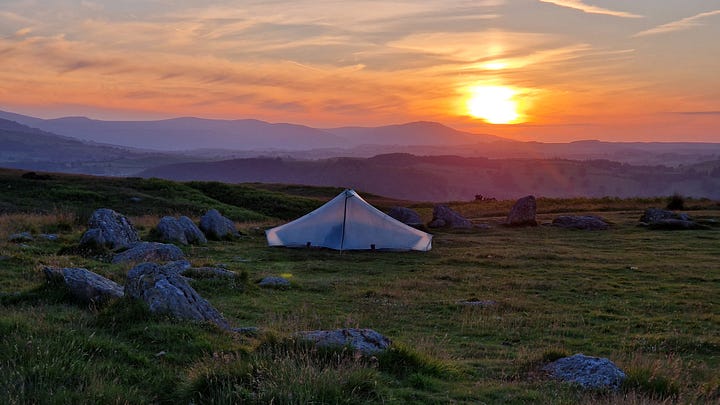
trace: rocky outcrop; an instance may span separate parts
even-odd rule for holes
[[[110,209],[103,208],[94,211],[88,223],[88,230],[82,235],[80,243],[81,247],[101,247],[113,249],[127,248],[140,240],[137,232],[130,221],[125,217]]]
[[[640,219],[640,222],[648,224],[654,223],[663,220],[670,219],[686,221],[690,221],[691,219],[687,214],[683,213],[676,213],[672,211],[655,208],[647,208],[644,212]]]
[[[510,211],[507,218],[506,225],[515,227],[530,226],[537,226],[536,216],[537,206],[536,200],[534,196],[530,195],[517,200]]]
[[[229,324],[215,308],[192,288],[184,277],[177,273],[177,268],[170,266],[163,266],[153,263],[142,263],[129,271],[125,288],[125,293],[128,297],[141,300],[146,303],[151,312],[165,314],[181,319],[213,323],[224,329],[230,329]]]
[[[389,216],[409,226],[418,227],[423,225],[422,219],[419,214],[415,211],[409,208],[403,207],[393,207],[388,213]]]
[[[371,329],[363,329],[349,328],[347,329],[306,331],[297,333],[299,337],[312,342],[319,347],[349,347],[366,355],[373,355],[384,351],[389,347],[391,343],[390,339]]]
[[[672,211],[665,210],[654,208],[650,208],[645,210],[640,219],[640,225],[656,230],[700,230],[711,229],[707,226],[696,222],[686,213],[676,213]]]
[[[605,222],[601,217],[590,215],[588,216],[560,216],[554,219],[552,223],[552,226],[569,229],[592,230],[605,230],[609,228],[609,224]]]
[[[183,253],[177,246],[170,244],[166,244],[154,242],[138,242],[128,249],[115,255],[112,260],[112,263],[126,263],[131,262],[135,263],[146,262],[163,262],[183,260],[185,258]]]
[[[560,359],[545,366],[543,369],[548,372],[551,377],[563,381],[580,384],[583,388],[596,389],[618,389],[622,383],[626,378],[626,374],[616,366],[613,362],[606,358],[602,358],[586,356],[582,354],[577,354]]]
[[[61,283],[65,285],[72,296],[83,302],[90,304],[101,304],[113,299],[121,298],[124,294],[123,287],[115,282],[83,268],[61,268],[45,267],[43,270],[48,281]]]
[[[223,216],[215,209],[210,209],[206,214],[201,217],[200,224],[200,228],[208,239],[220,240],[240,235],[237,230],[233,221]]]
[[[191,219],[185,216],[182,216],[178,219],[170,216],[166,216],[161,219],[156,227],[157,234],[163,242],[174,243],[178,243],[183,245],[194,244],[200,244],[207,243],[207,240],[200,230]]]
[[[275,277],[269,276],[263,278],[257,285],[264,288],[286,289],[291,287],[290,281],[282,277]]]
[[[433,208],[433,219],[427,226],[431,228],[441,228],[445,227],[454,228],[469,229],[473,226],[471,222],[455,211],[445,205],[439,204]]]

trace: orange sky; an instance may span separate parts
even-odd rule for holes
[[[102,1],[54,0],[4,0],[0,8],[0,109],[47,118],[77,114],[102,119],[149,119],[185,116],[234,119],[255,118],[272,122],[291,122],[320,127],[393,124],[421,120],[437,121],[456,128],[526,140],[561,141],[581,139],[687,141],[720,141],[720,2],[675,0],[595,1],[566,0],[344,1],[243,1],[155,0]],[[467,101],[473,87],[504,86],[513,90],[522,124],[494,125],[469,115]]]

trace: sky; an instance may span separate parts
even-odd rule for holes
[[[189,0],[0,0],[0,110],[47,118],[82,116],[100,119],[141,120],[189,116],[226,119],[254,118],[271,122],[289,122],[323,128],[346,126],[374,126],[419,121],[436,121],[461,130],[543,142],[562,142],[584,139],[615,141],[720,141],[720,0],[539,0],[351,1],[319,0],[211,1]],[[486,113],[509,118],[512,123],[494,123],[482,112],[492,108],[504,110]]]

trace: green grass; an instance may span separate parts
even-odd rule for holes
[[[76,243],[85,227],[74,220],[81,212],[56,210],[49,214],[8,214],[0,217],[0,387],[5,403],[518,403],[715,403],[720,401],[720,240],[720,227],[707,231],[651,231],[635,226],[643,208],[666,200],[539,200],[542,223],[561,213],[600,213],[614,224],[609,231],[587,232],[541,227],[435,233],[433,250],[426,253],[337,252],[322,250],[267,248],[262,232],[248,224],[243,238],[184,249],[195,266],[223,265],[245,277],[238,281],[198,279],[191,284],[236,326],[259,326],[264,332],[256,336],[238,336],[208,325],[181,322],[150,314],[142,304],[122,299],[101,308],[83,306],[69,298],[61,288],[44,283],[42,265],[82,266],[122,283],[129,268],[86,257],[57,253]],[[548,380],[539,368],[558,357],[579,352],[610,358],[630,376],[619,393],[582,392],[578,388]],[[293,338],[295,331],[368,326],[393,339],[393,349],[371,359],[346,351],[318,350]],[[145,195],[167,195],[190,188],[211,201],[247,210],[240,190],[216,184],[193,185],[147,180]],[[45,232],[51,229],[60,234],[57,241],[36,240],[25,245],[6,242],[8,233],[24,230]],[[500,216],[499,209],[479,203],[454,205],[484,222]],[[267,275],[288,276],[293,286],[287,290],[260,290],[254,282]],[[457,305],[458,300],[495,300],[498,305],[485,308]],[[706,202],[690,215],[718,218],[720,213]],[[190,214],[172,205],[154,207],[159,214],[174,212]],[[281,198],[281,190],[263,191],[262,198]],[[140,180],[109,179],[109,183],[128,181],[138,193]],[[19,192],[12,197],[13,203],[32,197]],[[106,199],[104,191],[88,187]]]

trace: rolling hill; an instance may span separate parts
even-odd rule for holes
[[[418,156],[407,154],[388,154],[367,158],[337,158],[309,161],[274,158],[252,158],[200,163],[174,164],[146,170],[139,175],[146,177],[156,177],[175,180],[213,180],[234,183],[251,182],[288,183],[356,188],[395,198],[418,201],[472,200],[476,195],[505,199],[531,194],[548,197],[601,197],[605,196],[632,197],[666,196],[675,193],[697,197],[720,198],[720,160],[676,168],[664,166],[636,166],[605,160],[578,161],[561,159],[494,159],[451,156]]]

